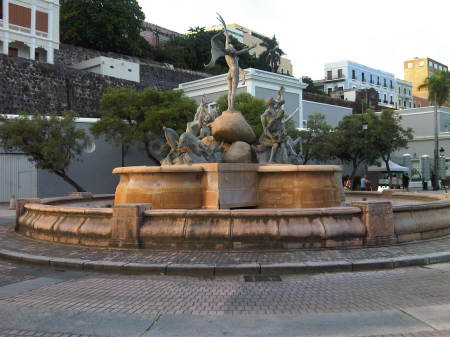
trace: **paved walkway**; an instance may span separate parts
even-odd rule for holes
[[[140,272],[174,274],[194,274],[215,275],[235,273],[241,274],[260,273],[273,273],[277,274],[290,273],[347,271],[355,271],[375,269],[385,269],[450,261],[450,237],[392,246],[365,248],[303,250],[227,252],[199,251],[167,251],[108,249],[87,247],[34,240],[17,234],[13,230],[13,224],[0,226],[0,257],[28,262],[83,269],[88,270],[108,270],[129,272]]]
[[[283,336],[287,337],[314,336],[340,337],[347,336],[366,336],[413,337],[450,336],[450,264],[438,264],[427,267],[418,267],[378,271],[308,275],[285,275],[277,280],[258,282],[242,276],[227,276],[208,278],[148,275],[122,275],[56,270],[50,268],[10,264],[0,262],[0,336],[20,337],[25,336],[70,337],[91,336],[198,337],[216,337],[231,336],[240,337]]]

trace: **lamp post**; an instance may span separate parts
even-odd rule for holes
[[[368,157],[367,153],[368,143],[368,134],[367,136],[368,130],[368,124],[367,120],[364,120],[362,123],[362,129],[365,135],[365,167],[364,171],[365,175],[367,175],[368,169]]]
[[[434,188],[435,190],[439,190],[440,179],[439,158],[439,127],[438,110],[437,103],[435,103],[434,110],[434,178]]]
[[[446,186],[444,182],[444,179],[446,179],[446,164],[445,149],[441,146],[440,150],[439,151],[439,162],[440,160],[439,166],[442,172],[440,172],[440,182],[442,182],[442,186],[445,190],[447,192]]]

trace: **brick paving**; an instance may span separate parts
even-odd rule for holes
[[[242,277],[201,279],[180,277],[107,275],[94,274],[90,276],[41,287],[12,297],[0,300],[0,304],[12,303],[16,305],[28,307],[49,307],[60,310],[145,315],[168,314],[213,315],[300,314],[350,312],[390,310],[419,306],[440,305],[450,303],[450,273],[424,268],[407,268],[398,270],[378,271],[372,272],[282,276],[282,282],[244,282]]]
[[[7,329],[6,330],[0,331],[0,337],[98,337],[100,336],[91,335],[69,334],[62,332],[64,333],[49,333],[41,331],[29,330]]]
[[[362,248],[331,249],[268,251],[246,251],[237,252],[227,251],[223,252],[203,251],[157,251],[145,249],[139,250],[131,250],[87,247],[34,240],[14,233],[12,225],[2,225],[0,229],[0,248],[27,254],[63,258],[109,261],[148,263],[223,264],[258,263],[262,264],[300,262],[306,262],[360,260],[383,258],[396,258],[402,256],[407,256],[427,254],[450,251],[450,236],[438,239],[415,242],[393,246]]]

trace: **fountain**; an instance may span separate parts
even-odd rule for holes
[[[193,121],[188,123],[186,131],[180,136],[171,128],[163,128],[170,151],[158,167],[117,167],[113,172],[121,177],[114,195],[77,194],[72,196],[46,199],[18,200],[16,232],[41,240],[95,246],[165,249],[279,249],[354,246],[386,244],[450,235],[450,202],[443,196],[431,196],[388,191],[383,193],[369,192],[352,194],[353,202],[346,204],[341,179],[341,168],[333,165],[298,165],[298,156],[292,145],[296,142],[287,135],[285,124],[293,115],[286,116],[284,109],[284,89],[280,88],[277,97],[269,99],[267,108],[261,116],[263,132],[257,145],[255,134],[242,115],[234,106],[236,90],[241,72],[237,57],[254,46],[238,51],[231,45],[225,21],[219,16],[225,35],[225,46],[220,45],[217,34],[212,37],[212,58],[208,66],[212,66],[218,57],[224,56],[229,67],[228,78],[228,108],[218,116],[207,111],[205,99],[201,102]],[[391,204],[397,199],[401,201],[401,205]]]

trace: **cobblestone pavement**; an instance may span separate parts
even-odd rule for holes
[[[173,276],[123,275],[92,273],[80,273],[73,277],[61,270],[56,271],[48,267],[32,267],[0,261],[0,284],[5,285],[0,287],[0,317],[10,308],[27,309],[34,313],[46,313],[47,317],[53,313],[75,317],[81,313],[103,317],[110,315],[144,320],[149,327],[129,336],[179,336],[171,332],[160,317],[167,317],[176,321],[178,317],[206,317],[218,319],[232,318],[252,321],[253,317],[299,318],[326,315],[355,314],[359,315],[391,311],[409,317],[413,315],[419,326],[414,330],[408,325],[404,325],[405,333],[387,328],[385,335],[371,332],[373,336],[450,336],[450,264],[435,265],[427,268],[419,267],[380,271],[307,275],[282,275],[278,281],[251,282],[243,276],[235,276],[212,278],[202,278]],[[46,330],[46,326],[8,326],[8,322],[0,321],[0,336],[110,336],[123,337],[129,335],[97,334],[89,330]],[[448,315],[447,325],[428,323],[426,319],[414,313],[411,308],[424,308],[437,307]],[[157,327],[161,321],[163,334],[153,333],[153,324]],[[363,334],[336,334],[336,336],[366,336]],[[101,325],[101,320],[95,318],[96,327]],[[41,284],[30,287],[29,281]],[[204,336],[196,333],[181,336]],[[309,336],[334,336],[317,334]],[[29,286],[20,289],[24,283]],[[300,332],[296,336],[305,336]]]
[[[0,248],[28,254],[54,257],[93,260],[148,263],[183,263],[226,264],[249,263],[255,262],[262,264],[296,262],[307,262],[374,259],[381,258],[394,258],[402,256],[447,252],[450,250],[450,237],[392,246],[367,248],[331,249],[268,251],[231,252],[185,251],[128,250],[87,247],[34,240],[14,233],[12,225],[2,225],[0,229]]]

